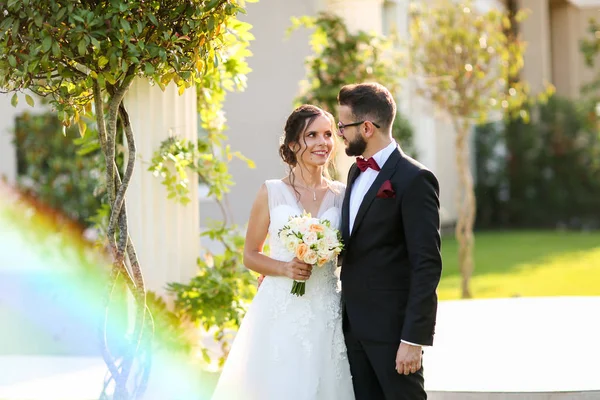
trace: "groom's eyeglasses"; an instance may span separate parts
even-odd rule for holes
[[[343,134],[344,133],[344,129],[347,127],[357,126],[362,124],[365,122],[367,122],[367,120],[364,120],[362,121],[346,124],[341,123],[343,122],[338,122],[338,132],[339,134]],[[380,128],[381,127],[377,124],[371,121],[368,122],[371,122],[376,128]]]

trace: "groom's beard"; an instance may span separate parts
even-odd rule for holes
[[[359,134],[354,140],[348,142],[348,144],[345,149],[346,154],[351,157],[355,157],[360,156],[366,151],[367,143],[364,138]]]

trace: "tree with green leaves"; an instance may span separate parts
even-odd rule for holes
[[[402,79],[406,73],[401,54],[398,50],[396,36],[387,37],[361,31],[352,34],[341,17],[327,13],[321,13],[315,16],[292,17],[292,26],[288,29],[288,34],[302,27],[313,30],[310,39],[313,54],[306,58],[307,77],[301,84],[301,93],[295,101],[296,105],[307,103],[319,106],[335,115],[337,107],[337,95],[342,86],[353,83],[368,82],[377,82],[385,86],[394,94],[400,93]],[[412,127],[406,118],[398,112],[392,128],[394,136],[401,144],[404,151],[414,156],[415,152],[412,140]]]
[[[142,270],[138,262],[134,246],[128,233],[125,195],[132,176],[136,155],[135,138],[123,100],[135,78],[145,78],[162,88],[174,83],[182,93],[187,88],[198,87],[200,113],[205,125],[223,124],[218,115],[224,89],[244,85],[246,47],[249,39],[248,25],[237,20],[237,15],[244,10],[245,0],[196,0],[184,1],[142,0],[128,2],[111,0],[10,0],[0,5],[0,91],[15,92],[12,103],[17,104],[19,92],[25,92],[25,99],[31,106],[34,102],[31,92],[48,99],[65,127],[77,123],[83,136],[86,131],[86,122],[93,121],[98,132],[99,145],[105,160],[106,183],[110,209],[107,232],[107,242],[112,257],[111,288],[119,277],[124,278],[135,300],[135,325],[124,354],[117,358],[109,350],[103,335],[102,353],[111,377],[115,382],[114,399],[141,398],[145,389],[149,373],[149,363],[141,363],[142,370],[131,394],[128,385],[136,357],[147,361],[150,357],[139,355],[148,349],[152,334],[150,327],[151,317],[147,314],[146,297]],[[122,174],[115,161],[119,126],[123,132],[128,151],[127,163]]]
[[[510,34],[512,21],[508,13],[499,9],[479,12],[471,0],[459,1],[439,0],[434,3],[420,6],[414,5],[411,9],[409,52],[411,75],[418,84],[418,93],[436,105],[451,121],[456,135],[455,140],[456,164],[459,176],[457,203],[458,215],[455,233],[459,246],[459,264],[462,276],[462,297],[471,297],[469,281],[474,269],[473,254],[474,243],[473,228],[476,212],[476,207],[473,177],[470,166],[469,149],[470,132],[474,124],[485,122],[495,113],[527,117],[528,84],[516,79],[524,64],[525,43],[516,36]],[[526,15],[520,11],[513,20],[520,22]]]

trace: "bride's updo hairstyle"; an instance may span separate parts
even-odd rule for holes
[[[298,163],[298,159],[301,159],[302,155],[306,150],[306,146],[302,153],[298,154],[300,147],[300,139],[306,144],[304,134],[306,130],[314,121],[317,117],[322,116],[326,117],[331,123],[331,130],[335,137],[336,130],[335,118],[328,112],[318,107],[309,104],[305,104],[298,107],[291,113],[286,122],[279,150],[280,157],[289,167],[290,183],[299,197],[299,194],[294,185],[296,178],[293,169]],[[330,156],[323,169],[325,178],[330,179],[329,172],[329,166],[335,155],[335,144]]]

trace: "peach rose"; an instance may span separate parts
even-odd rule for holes
[[[316,232],[320,233],[324,232],[324,227],[318,224],[311,224],[309,230],[312,232]]]
[[[298,246],[296,249],[296,257],[301,260],[303,260],[307,253],[309,249],[309,248],[306,244],[302,243],[298,245]]]
[[[328,260],[327,258],[320,258],[317,263],[318,267],[322,267]]]

